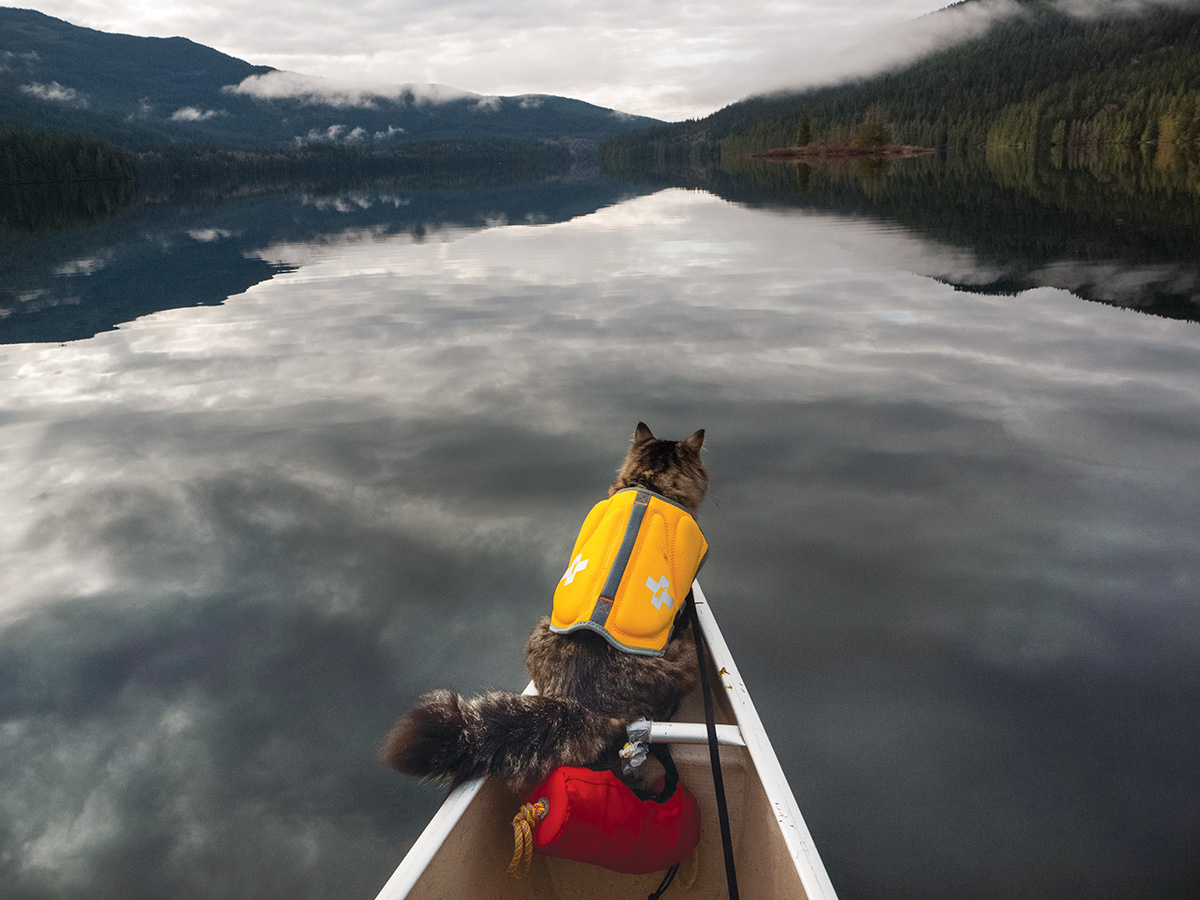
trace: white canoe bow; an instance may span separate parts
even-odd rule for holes
[[[722,770],[726,789],[739,890],[744,897],[780,900],[837,900],[834,889],[747,690],[700,587],[693,584],[693,599],[712,670],[709,681],[714,690]],[[528,876],[515,882],[506,873],[513,851],[512,821],[521,800],[487,779],[477,779],[453,790],[380,892],[376,900],[460,900],[465,897],[510,900],[608,900],[646,896],[658,887],[662,873],[640,876],[615,873],[599,867],[535,854]],[[665,895],[668,900],[719,900],[726,897],[726,881],[700,689],[687,697],[675,721],[653,724],[652,742],[669,742],[680,777],[700,802],[702,827],[700,844]]]

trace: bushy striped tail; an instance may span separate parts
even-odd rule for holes
[[[431,778],[453,786],[483,775],[495,777],[517,792],[523,792],[561,765],[590,765],[625,741],[625,722],[594,713],[573,700],[500,692],[492,692],[469,699],[447,690],[436,690],[421,697],[416,707],[396,724],[383,746],[382,759],[393,768],[408,775]]]

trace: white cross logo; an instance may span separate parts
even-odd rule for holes
[[[561,583],[565,585],[569,585],[573,582],[575,575],[587,568],[588,564],[588,560],[582,558],[581,553],[573,559],[562,579],[560,579]]]
[[[670,582],[668,577],[664,575],[659,579],[647,578],[645,585],[653,594],[651,601],[655,608],[660,610],[664,602],[668,608],[673,609],[674,598],[669,593]]]

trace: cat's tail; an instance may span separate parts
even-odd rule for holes
[[[571,699],[493,692],[469,699],[444,689],[422,695],[415,708],[395,724],[382,749],[381,759],[399,772],[456,785],[480,776],[494,776],[519,793],[543,779],[557,765],[591,765],[624,740],[626,722],[592,712]]]

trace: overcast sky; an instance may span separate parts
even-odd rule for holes
[[[605,3],[550,0],[342,0],[261,0],[253,4],[231,2],[183,3],[173,0],[40,0],[34,8],[81,26],[146,36],[183,36],[255,64],[343,80],[398,83],[436,82],[483,94],[549,93],[577,98],[625,111],[671,120],[705,115],[749,94],[854,72],[864,65],[905,57],[945,38],[945,25],[930,34],[927,23],[897,31],[897,26],[948,4],[949,0],[760,0],[737,4],[713,0],[661,0],[655,3],[615,0]],[[969,30],[979,17],[977,13],[955,19],[949,30]],[[986,8],[1011,8],[1011,0],[985,0]]]

